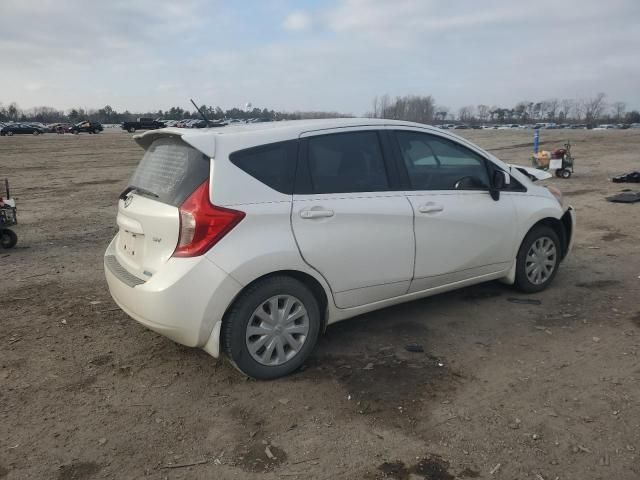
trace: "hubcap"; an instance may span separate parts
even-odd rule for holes
[[[556,264],[556,257],[557,253],[555,244],[551,238],[547,237],[540,237],[532,244],[527,254],[525,264],[525,269],[527,278],[532,284],[539,285],[544,283],[549,279],[555,268]]]
[[[309,319],[307,311],[301,301],[291,295],[278,295],[270,298],[261,304],[253,313],[247,325],[246,334],[246,346],[253,359],[262,365],[275,366],[283,364],[299,353],[309,333]]]

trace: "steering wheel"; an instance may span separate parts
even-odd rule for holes
[[[460,179],[454,184],[454,189],[458,190],[462,190],[467,189],[471,187],[475,187],[477,182],[476,181],[476,177],[470,176],[465,176]]]

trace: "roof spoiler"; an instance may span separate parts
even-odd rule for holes
[[[174,128],[163,128],[165,129],[152,130],[133,136],[133,140],[144,149],[147,150],[154,141],[160,138],[174,137],[183,139],[182,141],[195,148],[210,158],[214,158],[215,154],[216,135],[210,132],[198,131],[195,132],[187,130]]]

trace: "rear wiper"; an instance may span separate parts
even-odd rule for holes
[[[141,187],[133,186],[129,186],[120,194],[119,199],[124,200],[129,193],[133,191],[148,196],[155,198],[159,198],[159,195],[149,190],[145,189]]]

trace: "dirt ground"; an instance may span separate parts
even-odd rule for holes
[[[639,185],[612,184],[609,177],[640,167],[640,131],[542,131],[543,148],[559,147],[567,137],[574,145],[576,172],[570,180],[552,179],[577,209],[578,223],[574,252],[563,264],[551,290],[526,297],[499,283],[489,283],[375,312],[330,327],[303,371],[272,383],[248,380],[223,361],[216,361],[200,350],[184,348],[142,327],[118,310],[110,298],[103,275],[102,254],[115,232],[115,202],[142,153],[126,132],[112,131],[97,135],[0,137],[0,177],[9,177],[19,206],[18,247],[0,252],[0,479],[12,479],[396,479],[639,479],[640,471],[640,206],[607,203],[604,196]],[[508,162],[528,164],[532,131],[462,131],[464,135]],[[424,347],[423,353],[405,350],[411,342]],[[532,304],[512,303],[511,298],[538,300]]]

